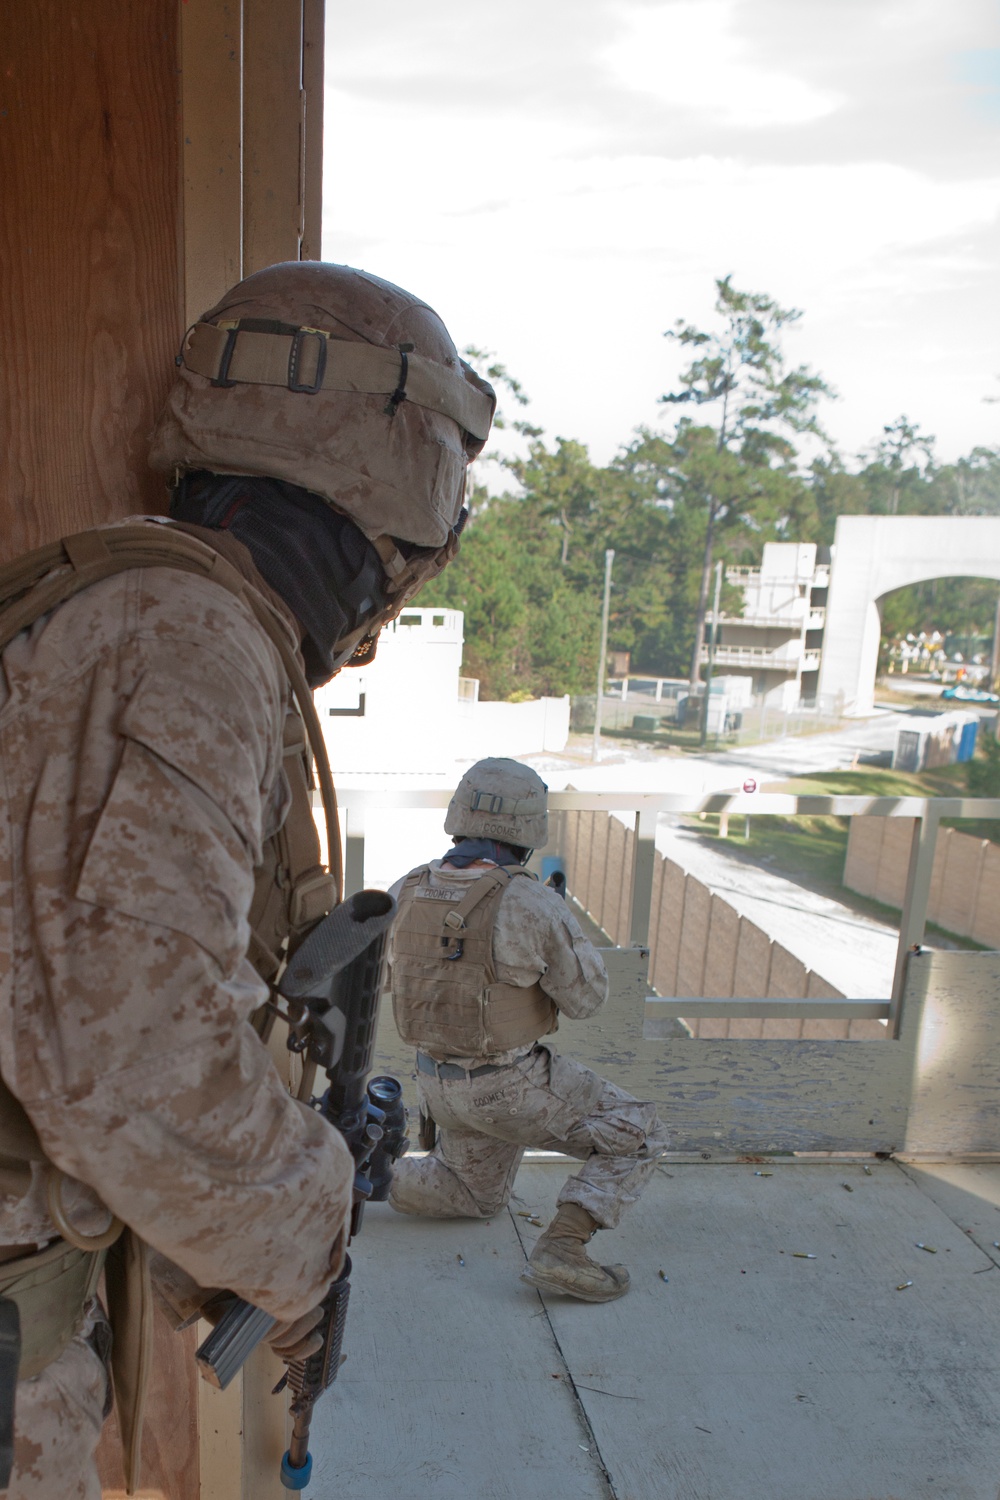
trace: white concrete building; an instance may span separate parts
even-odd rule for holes
[[[973,577],[1000,579],[1000,517],[886,516],[840,516],[836,524],[833,573],[820,686],[821,695],[839,698],[847,713],[871,713],[881,628],[880,603],[886,595],[910,584],[943,577]]]
[[[325,734],[332,767],[337,776],[405,775],[411,777],[441,776],[457,779],[456,768],[487,755],[514,756],[564,748],[569,733],[569,698],[544,698],[515,703],[478,701],[478,680],[461,677],[464,617],[461,611],[435,608],[408,608],[381,635],[376,657],[368,667],[344,670],[315,694],[315,703]]]
[[[565,748],[569,731],[569,698],[544,698],[520,703],[478,702],[478,681],[461,677],[464,616],[459,610],[411,607],[381,633],[376,659],[366,668],[346,669],[313,696],[339,791],[398,791],[452,789],[468,765],[487,755],[516,757]],[[440,855],[446,846],[441,809],[402,811],[388,802],[368,812],[341,816],[350,884],[386,886],[422,859]],[[354,863],[363,857],[363,870]]]
[[[726,572],[726,581],[743,589],[743,610],[740,615],[720,613],[716,633],[713,675],[750,677],[753,696],[786,711],[816,700],[830,568],[829,562],[817,562],[817,545],[810,543],[765,543],[761,567],[729,567]],[[708,635],[712,621],[709,615],[701,656],[703,671],[709,657]]]

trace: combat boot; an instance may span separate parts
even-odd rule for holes
[[[552,1222],[536,1243],[521,1278],[542,1292],[560,1293],[590,1302],[605,1302],[624,1295],[629,1287],[629,1273],[623,1265],[601,1266],[586,1254],[585,1248],[599,1224],[587,1211],[575,1203],[565,1203],[560,1205]]]

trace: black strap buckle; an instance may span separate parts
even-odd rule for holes
[[[316,394],[323,388],[327,359],[327,338],[318,331],[298,328],[293,335],[289,355],[287,384],[289,391],[311,394]],[[316,338],[319,342],[315,378],[312,383],[303,383],[298,379],[304,342],[308,338]]]
[[[239,331],[238,327],[228,329],[226,342],[220,360],[217,375],[211,381],[212,387],[231,388],[236,382],[227,378]]]
[[[501,813],[503,808],[503,796],[478,790],[473,793],[470,810],[474,811],[483,810],[495,815]]]

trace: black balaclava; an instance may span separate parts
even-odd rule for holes
[[[247,547],[262,577],[289,606],[304,632],[302,650],[308,684],[316,688],[333,676],[337,643],[373,618],[386,603],[384,570],[377,551],[353,522],[333,510],[323,499],[291,483],[265,477],[217,475],[204,470],[184,473],[172,497],[171,516],[177,520],[227,532]]]
[[[499,866],[514,864],[523,866],[532,851],[527,849],[491,840],[467,837],[456,837],[453,847],[443,856],[442,863],[461,869],[486,858]]]

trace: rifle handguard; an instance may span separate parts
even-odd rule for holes
[[[363,1171],[380,1136],[370,1128],[374,1121],[364,1083],[371,1066],[384,942],[397,908],[392,897],[381,891],[367,890],[354,894],[320,921],[296,950],[276,989],[283,997],[303,1007],[304,1019],[296,1025],[296,1048],[324,1067],[331,1083],[321,1107],[325,1118],[341,1129]],[[239,1298],[195,1353],[203,1377],[224,1390],[252,1352],[276,1324],[275,1318]],[[337,1361],[346,1314],[347,1285],[343,1275],[328,1294],[328,1298],[344,1283],[334,1300],[338,1307]],[[354,1225],[360,1221],[360,1205],[355,1206]],[[329,1357],[331,1344],[328,1336],[323,1349]],[[356,1129],[347,1128],[347,1116],[355,1121]],[[397,1111],[403,1120],[401,1099]]]

